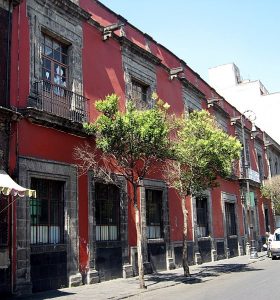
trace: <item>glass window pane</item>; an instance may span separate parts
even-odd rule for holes
[[[46,69],[51,70],[51,61],[48,59],[44,57],[43,60],[43,67]]]
[[[62,57],[61,62],[66,65],[68,60],[67,57],[67,55],[62,54]]]
[[[51,79],[51,74],[50,70],[47,70],[43,68],[42,71],[42,76],[44,80],[46,80],[50,81]]]
[[[50,37],[49,39],[49,37],[45,35],[44,37],[44,41],[45,45],[51,48],[52,48],[52,41]]]
[[[44,54],[52,58],[53,56],[53,50],[47,46],[45,46],[44,50]]]
[[[61,52],[65,55],[67,55],[68,47],[64,45],[61,45]]]
[[[60,52],[61,51],[61,47],[60,44],[55,41],[53,41],[53,49],[56,51]]]
[[[53,58],[58,61],[61,62],[62,61],[61,57],[61,53],[57,51],[54,51],[54,55]]]

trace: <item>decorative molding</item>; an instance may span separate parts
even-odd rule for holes
[[[148,51],[140,47],[132,42],[127,38],[124,36],[120,37],[119,38],[120,43],[123,48],[126,48],[131,52],[138,55],[143,58],[156,65],[159,65],[161,62],[161,60],[157,57]]]
[[[35,0],[39,3],[45,6],[49,4],[51,7],[52,5],[54,6],[61,9],[64,13],[65,15],[66,13],[68,14],[72,17],[81,20],[88,20],[91,18],[91,14],[87,12],[79,6],[71,1],[69,0]]]
[[[53,128],[59,130],[61,130],[68,133],[73,134],[84,137],[88,136],[84,131],[82,123],[74,122],[65,118],[53,115],[45,111],[40,110],[33,108],[26,108],[28,109],[24,109],[20,110],[20,111],[25,118],[32,123],[41,125],[45,126],[49,128]]]
[[[205,94],[203,93],[196,87],[184,77],[179,77],[179,78],[185,87],[193,91],[197,96],[201,98],[205,98]]]

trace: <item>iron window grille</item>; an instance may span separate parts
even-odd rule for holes
[[[227,233],[230,237],[230,235],[235,235],[237,234],[236,225],[235,208],[235,204],[233,203],[225,203],[225,211],[226,223]]]
[[[37,191],[37,198],[31,198],[30,201],[31,233],[31,244],[56,244],[64,242],[64,182],[44,179],[32,178],[31,181],[31,187]]]
[[[7,246],[8,242],[8,235],[9,213],[8,201],[9,197],[4,196],[0,195],[0,246]]]
[[[109,184],[95,183],[95,195],[96,199],[95,204],[95,209],[96,231],[96,241],[114,241],[119,240],[120,236],[120,195],[119,188],[114,185]]]
[[[148,94],[148,86],[136,80],[132,80],[131,85],[131,96],[132,100],[135,104],[138,109],[146,109],[150,107],[149,99]]]
[[[205,237],[209,236],[208,216],[207,198],[205,197],[197,197],[196,199],[196,203],[197,223],[197,234],[199,238],[201,237]]]
[[[146,192],[146,222],[147,238],[150,239],[154,239],[163,238],[163,220],[162,199],[162,191],[147,189]]]
[[[270,232],[270,228],[269,215],[269,209],[267,208],[264,209],[265,217],[265,224],[266,232]]]

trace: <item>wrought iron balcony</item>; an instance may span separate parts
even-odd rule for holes
[[[257,183],[261,183],[261,177],[259,172],[255,171],[249,167],[248,166],[247,177],[246,174],[246,167],[245,167],[241,165],[240,178],[241,179],[248,179],[252,181]]]
[[[70,120],[74,122],[82,123],[88,121],[88,99],[80,95],[60,86],[51,83],[46,81],[38,81],[33,84],[30,97],[29,98],[29,106],[51,114],[60,117]]]

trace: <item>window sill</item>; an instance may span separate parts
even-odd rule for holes
[[[232,238],[231,239],[239,237],[236,235],[229,235],[228,238]]]
[[[210,236],[206,236],[204,237],[198,237],[198,241],[209,240],[211,240],[211,237]]]
[[[31,253],[35,253],[50,252],[62,252],[67,251],[67,245],[65,244],[32,244],[30,245],[31,251]]]
[[[164,243],[165,242],[163,238],[157,238],[153,239],[148,239],[148,243]]]

